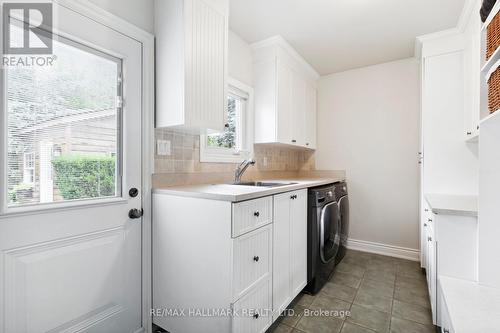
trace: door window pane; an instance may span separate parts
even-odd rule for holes
[[[96,198],[112,197],[121,195],[119,169],[120,106],[117,101],[121,94],[121,60],[71,41],[60,38],[54,41],[54,53],[56,59],[51,66],[10,67],[6,69],[7,103],[7,141],[8,145],[7,168],[7,177],[8,205],[13,206]]]

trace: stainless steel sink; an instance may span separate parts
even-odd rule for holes
[[[244,182],[232,183],[231,185],[251,186],[262,187],[275,187],[284,186],[296,184],[298,183],[286,183],[270,182],[250,181],[248,182]]]

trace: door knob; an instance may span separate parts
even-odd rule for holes
[[[138,193],[139,195],[139,190],[136,188],[131,188],[129,191],[129,196],[134,198],[137,197]]]
[[[128,214],[129,218],[133,219],[137,219],[142,217],[143,215],[143,209],[140,209],[140,210],[133,208],[135,209],[130,209]]]

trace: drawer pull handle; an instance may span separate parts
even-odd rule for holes
[[[293,200],[297,198],[297,195],[293,195],[289,198]]]
[[[252,316],[256,319],[258,319],[259,315],[258,313],[257,313]]]
[[[253,259],[256,263],[257,262],[259,261],[259,256],[254,256]]]
[[[254,214],[255,217],[259,217],[260,214],[259,211],[255,211]]]
[[[444,329],[443,332],[445,333],[449,333],[449,330],[448,329]]]
[[[427,225],[428,224],[424,223],[424,227],[427,227]]]
[[[433,220],[429,218],[428,221],[428,222],[432,222]]]
[[[433,240],[432,239],[431,237],[428,237],[428,240],[429,242]]]

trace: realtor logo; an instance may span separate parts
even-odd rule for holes
[[[13,3],[4,3],[2,8],[3,36],[3,50],[4,54],[52,54],[53,48],[52,34],[53,22],[53,12],[52,3]]]

